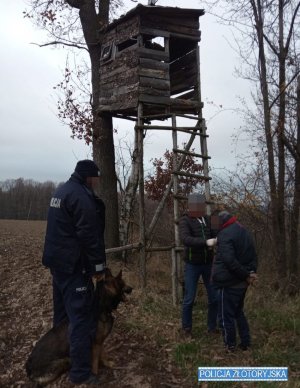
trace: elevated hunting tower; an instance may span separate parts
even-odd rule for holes
[[[179,192],[178,176],[198,178],[200,182],[204,182],[206,198],[208,205],[210,201],[206,128],[202,113],[203,104],[201,100],[199,47],[200,38],[199,19],[205,12],[200,9],[188,9],[154,6],[139,5],[108,26],[103,41],[100,62],[100,96],[98,111],[100,115],[107,114],[117,117],[136,121],[135,129],[138,141],[139,169],[140,235],[139,247],[141,255],[141,266],[142,278],[145,277],[145,251],[155,249],[149,247],[150,237],[163,206],[159,206],[148,230],[145,229],[144,196],[143,145],[144,131],[155,130],[168,130],[172,132],[174,158],[172,178],[166,190],[165,200],[168,193],[172,192],[174,200],[175,244],[171,247],[173,268],[173,299],[176,304],[178,298],[179,258],[181,249],[178,230],[179,200],[187,200]],[[202,159],[203,175],[181,171],[186,156],[190,156]],[[189,134],[190,138],[183,149],[179,148],[177,142],[178,131]],[[195,149],[194,139],[201,139],[198,144],[199,152],[190,152],[191,147]],[[178,117],[187,119],[183,122],[193,123],[182,126],[177,125]],[[156,122],[168,120],[166,124]]]
[[[109,25],[103,41],[101,57],[100,96],[99,110],[112,112],[117,114],[137,116],[138,104],[143,102],[144,114],[156,114],[170,112],[199,113],[199,67],[198,44],[200,40],[199,17],[204,14],[203,10],[139,5],[118,20]]]

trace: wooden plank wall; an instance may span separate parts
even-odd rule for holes
[[[114,59],[110,61],[101,63],[100,88],[100,99],[99,104],[101,110],[113,111],[124,110],[137,106],[138,96],[138,70],[139,60],[136,46],[132,46],[119,53],[117,51]],[[139,20],[137,16],[126,21],[107,33],[103,44],[112,43],[116,46],[121,43],[133,37],[138,35],[139,29]]]
[[[125,50],[122,54],[105,67],[105,71],[102,71],[100,78],[100,106],[106,106],[105,110],[119,110],[121,106],[125,109],[137,105],[138,85],[138,59],[137,52],[132,50]],[[112,106],[117,103],[116,107]]]
[[[154,58],[150,55],[149,51],[156,51],[152,50],[143,48],[142,50],[139,50],[140,60],[138,73],[139,77],[139,101],[147,102],[160,103],[166,104],[170,97],[170,87],[169,70],[169,66],[168,61],[164,62],[158,59]],[[157,51],[157,54],[163,54],[161,58],[168,59],[168,54],[164,52]]]
[[[142,27],[162,30],[177,34],[181,34],[184,35],[192,37],[190,38],[200,39],[199,22],[198,17],[190,18],[183,17],[181,18],[177,16],[175,17],[173,16],[153,15],[149,14],[151,15],[146,15],[146,17],[142,18],[141,23]]]
[[[137,15],[125,21],[120,24],[116,25],[116,27],[106,33],[103,43],[104,44],[110,42],[114,42],[115,44],[119,44],[125,40],[130,38],[138,34],[139,32],[139,16]]]

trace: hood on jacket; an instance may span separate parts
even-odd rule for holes
[[[226,211],[221,211],[218,215],[220,222],[221,226],[222,226],[233,217],[229,212],[225,210]]]

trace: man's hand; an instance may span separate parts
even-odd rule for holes
[[[246,280],[249,285],[253,285],[255,282],[256,280],[257,282],[258,277],[256,273],[252,272],[253,273],[250,273]]]
[[[217,238],[214,238],[206,240],[206,245],[209,247],[214,247],[217,243]]]

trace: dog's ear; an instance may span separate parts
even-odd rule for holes
[[[97,273],[93,275],[92,280],[93,278],[94,287],[96,284],[97,283],[105,280],[106,274],[105,272],[100,272],[102,273]]]
[[[120,280],[121,278],[122,280],[122,271],[121,269],[119,273],[116,277],[116,279]]]

